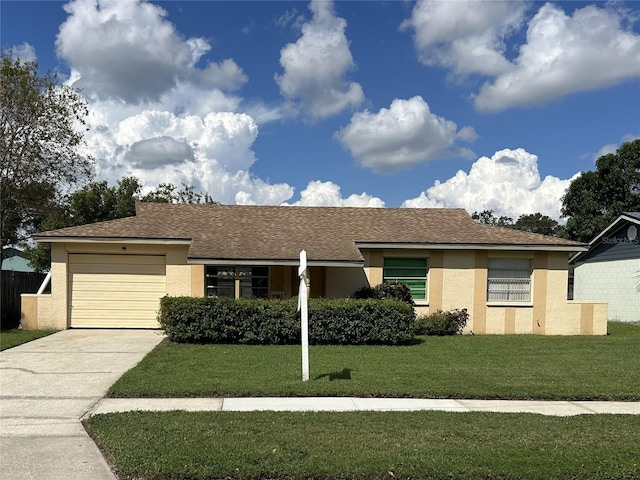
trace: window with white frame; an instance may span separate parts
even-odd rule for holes
[[[488,275],[487,298],[488,302],[531,302],[531,279],[532,271],[530,259],[488,259]]]
[[[268,298],[268,280],[269,266],[254,267],[214,266],[206,266],[205,273],[205,278],[206,294],[208,297],[215,296],[223,296],[231,298]]]
[[[398,283],[407,284],[410,289],[413,300],[427,300],[428,274],[428,262],[426,258],[400,258],[388,257],[384,258],[383,275],[383,283]]]

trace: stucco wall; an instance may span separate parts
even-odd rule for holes
[[[593,262],[576,265],[574,276],[574,300],[600,300],[608,302],[608,316],[611,321],[632,322],[640,321],[640,259],[628,259],[624,260]]]
[[[27,312],[23,319],[23,329],[25,324],[30,328],[63,330],[69,327],[69,292],[71,287],[68,272],[69,254],[149,255],[164,255],[166,264],[166,293],[172,295],[187,295],[202,296],[204,292],[204,268],[199,265],[192,266],[187,264],[188,245],[137,244],[86,242],[88,243],[52,243],[51,286],[51,294],[45,295],[36,295],[22,299]]]
[[[369,279],[378,279],[378,283],[382,281],[382,265],[384,256],[429,256],[429,301],[417,303],[416,310],[418,315],[428,314],[438,309],[448,310],[466,308],[470,316],[470,320],[465,330],[478,334],[529,334],[552,335],[606,335],[607,305],[602,302],[570,302],[566,301],[568,269],[568,256],[566,252],[459,250],[441,251],[413,250],[400,253],[396,250],[381,250],[365,256],[365,261],[371,260],[374,264],[366,264],[365,270]],[[487,267],[489,258],[528,258],[532,261],[531,302],[487,302]],[[372,286],[377,284],[372,280]]]
[[[52,313],[51,302],[52,298],[51,294],[21,294],[21,327],[25,330],[60,330],[67,327],[60,328],[57,324],[52,321]]]
[[[370,285],[363,269],[352,267],[334,267],[332,268],[327,268],[325,277],[326,295],[327,298],[337,298],[350,296],[359,288]]]

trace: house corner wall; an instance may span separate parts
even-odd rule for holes
[[[192,272],[192,266],[187,264],[188,258],[188,246],[184,245],[168,245],[165,252],[166,262],[166,268],[165,272],[166,278],[166,291],[167,295],[176,296],[191,296],[194,289],[192,285],[192,280],[194,276]],[[203,285],[202,292],[199,296],[204,295],[204,287]],[[204,283],[204,272],[201,279]]]
[[[190,296],[195,297],[205,297],[205,265],[190,265]]]
[[[39,321],[39,328],[58,330],[66,330],[69,326],[69,322],[68,291],[69,287],[68,270],[68,255],[66,244],[62,243],[53,243],[51,246],[51,292],[49,301],[44,300],[39,308],[39,315],[41,311],[45,316],[43,321]]]

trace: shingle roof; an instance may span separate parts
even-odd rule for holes
[[[216,205],[138,203],[137,216],[116,220],[44,232],[33,237],[39,241],[61,241],[65,239],[121,239],[192,240],[188,256],[192,259],[206,259],[229,260],[235,259],[283,261],[297,259],[301,249],[305,249],[309,261],[361,262],[363,258],[357,244],[424,245],[426,249],[431,245],[521,246],[581,250],[585,245],[572,241],[477,223],[462,209],[311,207]]]

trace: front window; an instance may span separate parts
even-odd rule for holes
[[[220,296],[235,298],[235,267],[226,267],[206,266],[206,293],[207,297]]]
[[[413,300],[427,300],[428,272],[428,264],[426,258],[384,258],[383,283],[400,283],[407,284],[410,289]]]
[[[528,259],[489,259],[488,266],[488,288],[487,301],[526,302],[530,302],[531,298],[531,261]]]
[[[206,282],[205,281],[207,297],[216,296],[223,296],[231,298],[268,298],[268,279],[269,267],[253,267],[213,266],[207,266],[205,270]]]
[[[240,281],[240,298],[268,298],[268,267],[238,267],[238,273]]]

